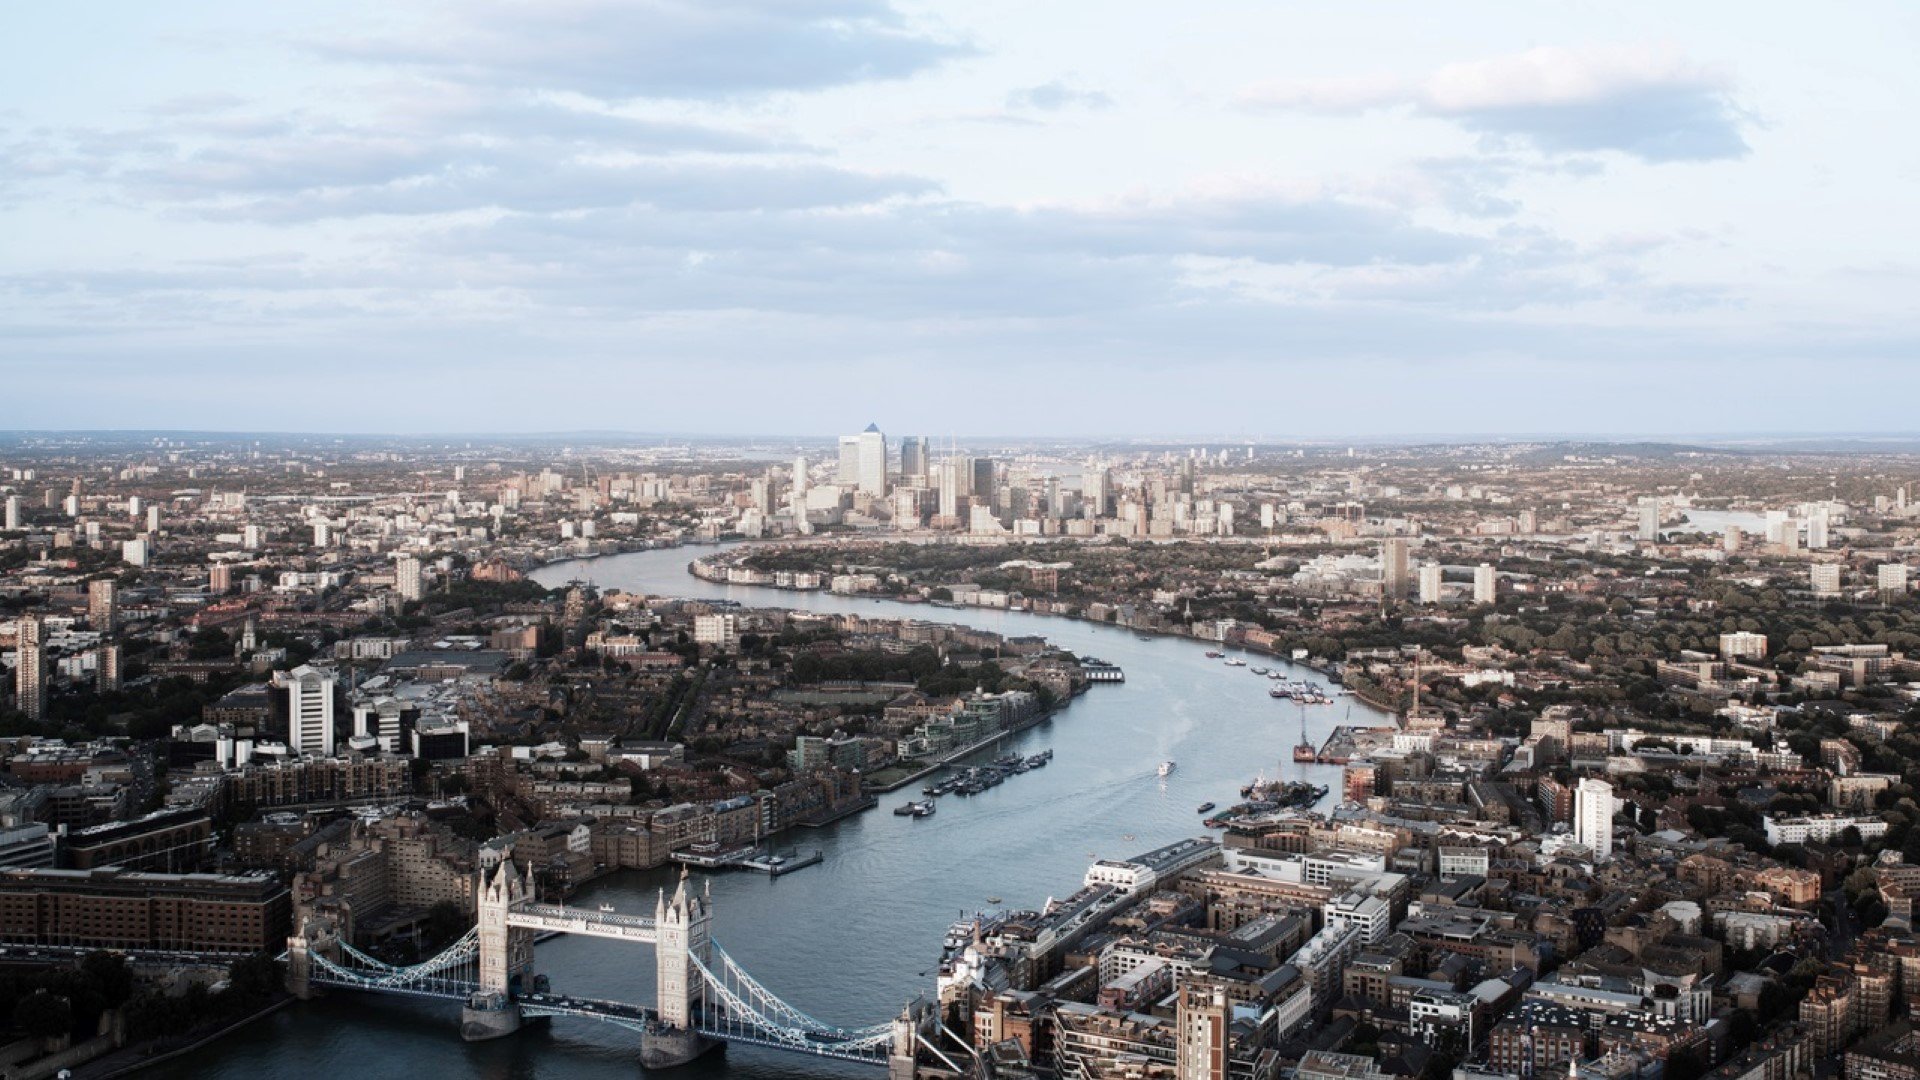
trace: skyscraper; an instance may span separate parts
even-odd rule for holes
[[[938,469],[938,515],[944,518],[954,519],[959,516],[959,505],[961,474],[960,463],[958,459],[950,457],[940,463]]]
[[[1642,497],[1639,504],[1638,540],[1652,542],[1659,540],[1661,519],[1660,504],[1658,498]]]
[[[97,579],[89,582],[89,622],[92,629],[101,634],[111,634],[117,627],[117,587],[113,579]]]
[[[1409,545],[1407,539],[1395,537],[1385,540],[1382,545],[1381,564],[1383,595],[1386,600],[1400,600],[1406,597],[1410,580],[1409,565]]]
[[[39,616],[22,614],[16,621],[17,644],[16,675],[16,706],[31,722],[45,719],[47,703],[45,676],[44,627]]]
[[[929,463],[926,438],[915,436],[906,436],[901,439],[900,446],[901,463],[900,472],[902,483],[911,486],[926,486],[929,478]]]
[[[838,463],[835,478],[836,483],[844,487],[853,487],[859,483],[860,437],[856,435],[844,435],[839,438]]]
[[[22,506],[20,497],[16,495],[8,495],[5,502],[4,528],[9,531],[15,531],[22,528]]]
[[[1589,777],[1580,780],[1575,792],[1574,824],[1575,840],[1593,852],[1596,864],[1603,863],[1610,859],[1612,839],[1612,821],[1614,813],[1613,790],[1609,782]]]
[[[970,458],[971,473],[969,480],[969,489],[976,502],[992,505],[995,493],[996,475],[996,465],[992,458]]]
[[[887,488],[887,446],[885,437],[874,423],[857,436],[857,466],[855,480],[858,491],[877,498],[885,496]]]

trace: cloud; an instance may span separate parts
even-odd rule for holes
[[[1467,131],[1527,146],[1549,155],[1614,151],[1652,162],[1697,161],[1737,158],[1750,152],[1741,130],[1749,117],[1733,99],[1731,82],[1724,72],[1693,62],[1673,48],[1647,46],[1576,49],[1544,47],[1491,59],[1446,65],[1425,78],[1411,81],[1382,76],[1269,83],[1247,89],[1239,98],[1249,108],[1343,114],[1394,108],[1453,122]]]
[[[1101,91],[1076,89],[1059,79],[1042,84],[1015,90],[1008,96],[1007,107],[1011,109],[1029,109],[1041,111],[1058,111],[1070,108],[1081,108],[1098,110],[1113,107],[1114,101],[1109,95]]]
[[[652,98],[723,98],[788,90],[806,90],[907,77],[973,50],[915,28],[884,0],[464,0],[439,8],[436,24],[399,34],[330,40],[320,47],[331,56],[403,68],[473,85],[573,91],[605,100]]]

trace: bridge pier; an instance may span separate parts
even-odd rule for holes
[[[702,1036],[696,1032],[656,1025],[642,1034],[641,1064],[648,1071],[668,1069],[688,1064],[714,1050],[725,1048],[723,1043]]]
[[[523,1020],[519,1004],[501,995],[476,992],[462,1005],[460,1033],[463,1040],[473,1042],[490,1040],[513,1034],[521,1028]]]

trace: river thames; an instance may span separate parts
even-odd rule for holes
[[[929,819],[895,817],[891,808],[920,794],[918,784],[881,798],[881,807],[820,830],[798,830],[783,842],[824,849],[825,862],[776,879],[743,872],[711,876],[715,938],[766,987],[822,1020],[851,1027],[886,1021],[917,993],[931,993],[942,937],[955,918],[1001,897],[1009,907],[1035,908],[1074,891],[1093,858],[1121,858],[1204,832],[1196,807],[1207,800],[1227,806],[1258,772],[1338,787],[1339,767],[1294,764],[1289,757],[1302,723],[1298,706],[1268,698],[1269,681],[1203,656],[1207,644],[1172,638],[1140,639],[1130,632],[1058,617],[982,609],[964,609],[706,583],[686,573],[686,564],[713,548],[680,548],[553,564],[533,576],[550,587],[575,579],[631,592],[740,601],[744,605],[956,622],[1010,635],[1041,635],[1062,648],[1122,665],[1126,683],[1095,686],[1056,716],[990,752],[1055,750],[1053,763],[970,798],[945,797]],[[638,1036],[606,1024],[564,1019],[489,1043],[462,1043],[455,1006],[395,997],[338,993],[291,1007],[146,1076],[238,1079],[465,1076],[515,1080],[636,1076]],[[562,937],[538,946],[536,965],[562,993],[652,1003],[652,950]],[[873,1077],[881,1070],[738,1046],[673,1073],[692,1078]],[[671,871],[611,875],[583,888],[572,902],[649,915]],[[1306,709],[1307,732],[1317,745],[1339,723],[1385,723],[1385,716],[1345,696]],[[1322,682],[1308,670],[1246,653],[1248,662]],[[1171,777],[1155,776],[1162,760],[1178,762]]]

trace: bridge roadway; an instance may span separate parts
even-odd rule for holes
[[[518,998],[523,1016],[569,1016],[596,1019],[637,1030],[643,1030],[657,1020],[657,1012],[646,1007],[613,1001],[554,994],[531,993]]]
[[[657,943],[658,935],[655,919],[651,918],[604,911],[588,911],[554,904],[522,903],[508,911],[507,920],[509,926],[543,932],[558,932],[650,944]]]

